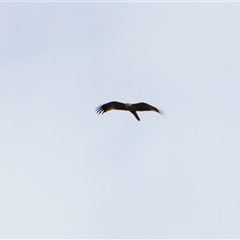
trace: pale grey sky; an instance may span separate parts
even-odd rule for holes
[[[0,129],[1,133],[0,204],[0,238],[240,238],[240,130],[239,126],[240,118],[240,3],[1,3],[0,14],[0,69]],[[128,112],[113,111],[100,116],[94,112],[96,106],[113,100],[128,102],[147,102],[164,111],[165,116],[150,112],[140,114],[140,123]]]

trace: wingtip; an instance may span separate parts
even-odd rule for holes
[[[165,115],[165,111],[164,113],[161,109],[161,112],[159,109],[159,114],[164,115]]]
[[[98,107],[97,108],[96,106],[95,111],[98,115],[103,114],[103,112],[100,106]]]

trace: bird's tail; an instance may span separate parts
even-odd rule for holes
[[[140,120],[140,119],[136,112],[132,111],[131,112],[135,117],[139,122]]]

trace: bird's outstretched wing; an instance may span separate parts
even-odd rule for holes
[[[160,110],[146,103],[142,102],[134,104],[133,103],[133,107],[134,107],[136,111],[153,111],[157,112],[161,114]]]
[[[96,112],[99,114],[102,114],[108,111],[113,110],[127,110],[126,105],[124,103],[113,101],[114,102],[110,102],[102,105],[96,108]]]

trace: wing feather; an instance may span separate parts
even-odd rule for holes
[[[126,105],[123,103],[115,101],[113,101],[108,103],[107,103],[100,106],[96,108],[96,112],[99,114],[102,114],[108,111],[113,110],[127,110]]]
[[[134,104],[133,103],[133,107],[134,107],[136,111],[153,111],[157,112],[161,114],[160,110],[146,103],[142,102]]]

